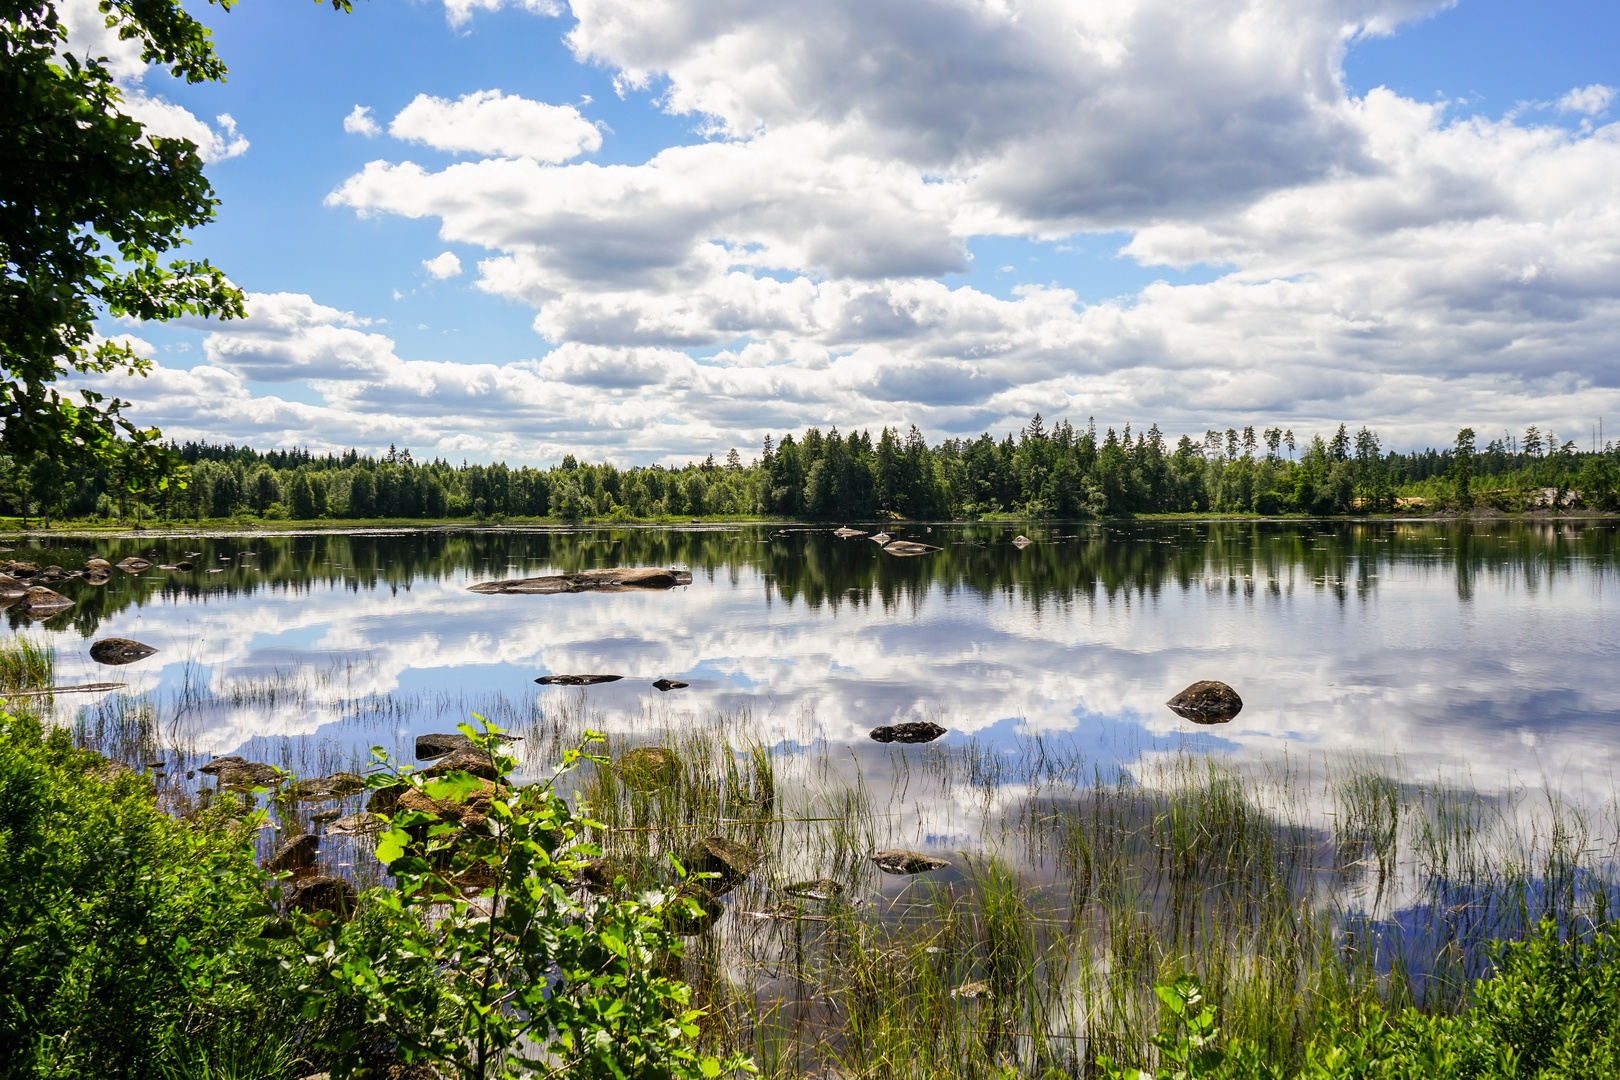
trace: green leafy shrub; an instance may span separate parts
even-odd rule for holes
[[[697,1048],[701,1011],[691,1008],[689,987],[662,974],[662,959],[681,955],[682,942],[668,927],[676,907],[696,908],[692,901],[656,893],[590,897],[580,888],[584,860],[599,852],[576,841],[588,823],[554,792],[555,781],[586,755],[572,750],[549,780],[515,788],[507,784],[517,760],[501,754],[492,730],[482,734],[463,724],[460,730],[491,754],[498,782],[455,771],[430,779],[411,771],[377,773],[370,786],[394,789],[394,809],[376,852],[396,882],[366,894],[384,934],[363,936],[352,923],[307,924],[303,935],[315,998],[359,997],[370,1021],[386,1029],[405,1062],[429,1061],[444,1074],[479,1080],[544,1074],[589,1080],[685,1080],[753,1070],[747,1058],[703,1056]],[[332,1075],[340,1080],[361,1064],[354,1046],[342,1045]]]
[[[105,783],[91,773],[108,764],[97,755],[74,749],[65,729],[45,733],[33,718],[0,717],[0,1058],[10,1076],[157,1078],[171,1042],[201,1045],[224,1023],[266,1019],[266,988],[276,980],[277,962],[263,950],[243,950],[241,942],[258,934],[266,911],[263,875],[256,867],[246,832],[186,826],[155,807],[148,778],[127,772]]]

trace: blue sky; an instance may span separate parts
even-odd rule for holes
[[[495,9],[451,12],[439,3],[363,3],[349,16],[305,2],[201,9],[232,72],[226,85],[186,86],[155,72],[126,82],[207,122],[228,113],[248,148],[209,164],[223,206],[194,244],[255,298],[247,325],[114,327],[150,345],[160,370],[143,384],[117,388],[173,435],[323,447],[403,443],[457,457],[547,461],[570,451],[631,461],[679,460],[808,424],[917,423],[933,437],[1015,427],[1032,412],[1192,431],[1245,423],[1372,423],[1395,445],[1439,441],[1461,424],[1579,430],[1615,404],[1619,208],[1613,176],[1620,6],[1610,3],[1326,2],[1274,10],[1255,0],[1216,0],[1194,11],[1156,0],[982,6],[923,2],[836,4],[808,22],[789,6],[592,0],[551,15],[490,0]],[[411,142],[388,135],[388,122],[422,94],[445,103],[493,89],[528,102],[571,107],[600,131],[600,146],[551,162],[443,148],[472,112]],[[344,129],[356,105],[384,130],[370,137]],[[462,272],[439,281],[423,265],[450,251]]]

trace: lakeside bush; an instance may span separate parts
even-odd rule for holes
[[[326,1067],[334,1078],[376,1076],[388,1064],[435,1064],[442,1076],[478,1080],[553,1072],[582,1079],[695,1080],[752,1071],[739,1053],[720,1060],[695,1050],[701,1010],[690,1008],[688,987],[662,973],[660,958],[679,957],[683,943],[668,927],[671,908],[692,902],[661,896],[577,898],[576,886],[586,849],[572,843],[582,823],[546,782],[513,789],[457,772],[428,781],[413,772],[378,774],[371,783],[417,793],[438,811],[481,793],[477,828],[453,824],[439,813],[400,809],[378,843],[394,881],[360,895],[349,918],[327,910],[279,912],[280,882],[256,864],[252,836],[266,820],[227,793],[186,821],[157,807],[149,778],[72,745],[70,732],[25,715],[0,717],[0,1053],[7,1075],[132,1080],[289,1080]],[[503,780],[515,761],[497,756]]]
[[[269,950],[244,948],[264,924],[266,876],[255,866],[249,835],[243,827],[187,825],[154,808],[149,779],[73,747],[68,730],[43,731],[39,721],[26,715],[0,718],[0,1056],[13,1076],[164,1079],[163,1061],[177,1041],[216,1050],[243,1030],[284,1030],[293,1012],[276,1000],[291,987]]]

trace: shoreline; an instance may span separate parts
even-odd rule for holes
[[[383,535],[406,532],[465,531],[489,532],[518,531],[566,532],[589,528],[682,529],[742,526],[781,527],[801,531],[826,531],[850,524],[842,521],[719,515],[700,518],[511,518],[501,521],[454,518],[333,519],[248,521],[206,518],[198,522],[171,522],[148,525],[96,525],[77,521],[49,528],[21,527],[15,519],[0,521],[0,543],[34,537],[96,537],[267,536],[327,534]],[[1204,512],[1146,514],[1109,517],[1065,518],[1015,516],[945,519],[901,519],[853,523],[883,528],[944,525],[999,525],[1012,526],[1099,525],[1141,522],[1231,523],[1386,522],[1437,523],[1532,521],[1620,521],[1620,511],[1537,509],[1519,512],[1478,509],[1468,513],[1317,515],[1295,514],[1273,515]]]

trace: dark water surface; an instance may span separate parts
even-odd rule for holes
[[[40,624],[8,612],[15,631],[56,645],[59,685],[123,678],[199,753],[239,753],[256,739],[303,736],[342,756],[452,725],[481,703],[505,699],[508,722],[547,699],[532,680],[543,674],[614,673],[625,679],[586,692],[595,720],[610,731],[635,732],[670,719],[745,710],[750,731],[767,744],[844,743],[864,756],[884,750],[865,738],[874,725],[926,718],[994,747],[1039,733],[1075,741],[1093,755],[1127,761],[1152,748],[1399,754],[1409,762],[1465,767],[1486,787],[1551,776],[1606,782],[1620,742],[1620,542],[1614,520],[1494,522],[1156,523],[890,526],[893,535],[940,546],[936,554],[896,558],[865,537],[835,538],[830,528],[716,527],[37,539],[6,556],[75,568],[90,556],[194,562],[194,571],[116,572],[108,585],[61,584],[77,606]],[[613,566],[674,566],[692,570],[693,584],[666,592],[562,595],[481,595],[467,590],[478,581]],[[1247,703],[1233,722],[1205,729],[1179,718],[1162,703],[1193,679],[1228,681]],[[89,660],[92,639],[132,636],[161,650],[145,662],[114,670]],[[58,709],[97,708],[96,697],[58,698]],[[663,676],[691,686],[662,695],[649,684]],[[1022,531],[1036,542],[1022,551],[1010,542]]]

